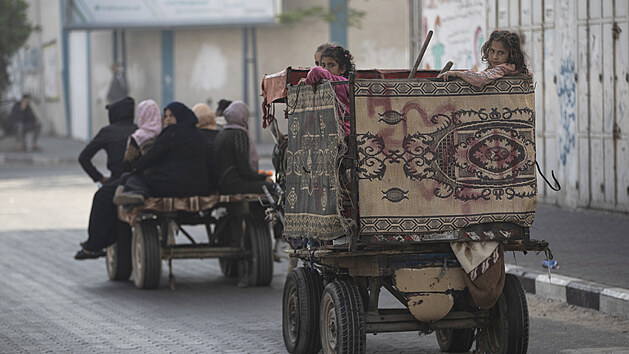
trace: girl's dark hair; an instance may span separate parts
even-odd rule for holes
[[[341,66],[345,67],[345,71],[341,75],[347,78],[349,77],[349,72],[355,69],[353,61],[353,57],[349,51],[341,46],[337,45],[328,48],[322,53],[321,58],[325,57],[329,57],[336,61],[340,68]]]
[[[491,34],[488,40],[483,45],[481,49],[482,53],[482,62],[488,62],[489,50],[493,41],[500,41],[508,50],[509,54],[508,63],[514,64],[517,72],[521,74],[526,74],[529,72],[525,61],[525,56],[521,48],[521,36],[514,32],[502,30],[494,30]]]

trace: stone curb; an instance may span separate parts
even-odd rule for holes
[[[74,164],[78,164],[78,159],[66,157],[67,158],[59,157],[42,156],[27,154],[0,154],[0,165],[20,165],[47,166]]]
[[[621,288],[609,287],[599,284],[575,278],[552,274],[552,269],[550,280],[547,272],[535,271],[521,267],[517,267],[513,265],[505,264],[506,273],[516,275],[520,280],[526,292],[537,295],[544,298],[562,301],[572,305],[593,309],[615,317],[629,320],[629,290]]]

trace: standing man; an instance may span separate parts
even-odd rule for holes
[[[27,132],[33,132],[33,137],[31,149],[33,151],[41,151],[41,147],[37,143],[38,138],[41,130],[41,125],[35,115],[30,105],[30,95],[25,92],[19,102],[15,103],[11,111],[9,118],[9,125],[13,128],[9,129],[16,134],[18,141],[18,150],[27,151],[26,136]]]
[[[112,81],[107,95],[107,103],[111,103],[117,100],[128,96],[128,88],[126,80],[122,72],[120,65],[114,62],[111,67],[113,75]]]
[[[115,180],[121,176],[123,169],[123,160],[128,137],[138,128],[134,123],[135,100],[130,97],[126,97],[108,104],[106,107],[109,117],[109,125],[102,128],[81,152],[79,156],[79,162],[87,174],[92,178],[94,182],[106,183],[110,180]],[[91,160],[96,153],[102,149],[107,153],[107,167],[110,172],[110,177],[105,177],[93,164]]]
[[[103,227],[101,220],[112,220],[106,215],[100,215],[94,211],[108,210],[108,206],[112,204],[112,196],[123,170],[124,155],[129,136],[136,131],[137,127],[134,123],[135,101],[130,97],[125,97],[107,105],[110,124],[102,128],[81,152],[79,156],[79,162],[84,170],[94,181],[105,186],[96,192],[93,198],[93,203],[89,226]],[[78,260],[99,258],[107,254],[101,249],[92,249],[89,239],[81,244],[82,249],[74,256]],[[106,177],[92,164],[92,157],[102,149],[107,153],[107,167],[110,172],[110,176]],[[130,235],[129,225],[117,220],[118,225],[115,229],[118,233],[125,232]],[[96,204],[105,205],[101,208],[93,206]],[[94,230],[88,230],[91,235]],[[112,190],[111,194],[106,192]]]

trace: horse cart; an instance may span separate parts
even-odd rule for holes
[[[266,286],[270,284],[273,274],[272,241],[260,198],[267,198],[262,195],[243,194],[235,195],[197,196],[186,198],[148,198],[144,205],[129,208],[120,206],[118,210],[119,218],[133,226],[132,238],[121,236],[116,243],[107,248],[106,264],[109,277],[113,280],[127,280],[132,273],[136,288],[153,289],[158,287],[161,275],[162,260],[168,261],[170,287],[174,290],[175,280],[172,270],[172,259],[218,258],[222,273],[228,277],[239,277],[239,286]],[[207,232],[207,242],[198,242],[184,229],[184,225],[204,225]],[[180,233],[189,241],[184,243],[176,242],[175,233]]]
[[[275,205],[278,218],[283,221],[283,236],[293,249],[289,251],[292,266],[283,290],[283,338],[290,353],[337,353],[366,352],[366,333],[413,331],[425,334],[434,332],[442,352],[468,351],[475,343],[478,353],[522,353],[528,350],[528,310],[523,288],[517,277],[505,273],[504,256],[505,251],[548,251],[548,242],[529,239],[529,229],[534,217],[537,200],[535,160],[535,118],[534,85],[530,77],[506,77],[479,89],[460,80],[442,81],[436,78],[438,71],[418,71],[409,79],[409,70],[357,70],[349,77],[350,135],[345,137],[338,114],[344,111],[333,90],[337,82],[324,82],[314,86],[298,85],[299,79],[305,77],[308,69],[288,69],[263,79],[265,123],[270,126],[277,143],[274,155],[276,178],[284,193]],[[275,105],[284,102],[288,132],[282,133],[275,117]],[[380,308],[379,299],[384,289],[402,304],[395,308]]]

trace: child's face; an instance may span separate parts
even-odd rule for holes
[[[169,109],[166,109],[164,115],[164,127],[172,125],[177,123],[177,122],[175,117]]]
[[[321,67],[325,69],[333,75],[340,76],[345,72],[345,67],[343,66],[339,66],[339,65],[333,58],[325,56],[327,57],[321,57]]]
[[[321,66],[321,59],[322,51],[317,51],[319,52],[315,52],[314,55],[315,65],[317,66]]]
[[[509,58],[509,54],[508,49],[502,42],[497,40],[493,40],[489,49],[488,50],[488,55],[487,57],[490,67],[494,67],[498,65],[508,63]]]

